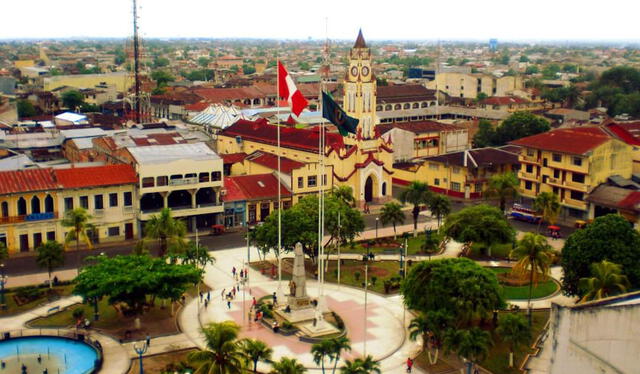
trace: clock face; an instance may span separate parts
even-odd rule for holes
[[[363,76],[365,76],[365,77],[369,75],[369,68],[366,66],[364,66],[361,71]]]
[[[358,76],[358,70],[356,66],[353,66],[351,69],[351,75],[354,76]]]

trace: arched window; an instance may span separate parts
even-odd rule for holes
[[[385,111],[388,111],[392,110],[392,106],[391,104],[387,104],[386,106],[385,104]]]
[[[1,205],[1,211],[2,217],[8,217],[9,215],[8,208],[8,204],[5,200]]]
[[[413,109],[415,109],[419,108],[419,103],[413,103],[412,106]]]
[[[425,108],[429,106],[427,102],[422,102],[421,105],[422,108]]]
[[[411,107],[411,105],[409,103],[405,103],[404,105],[404,109],[410,109]]]
[[[27,211],[26,200],[22,197],[21,196],[17,203],[17,209],[18,215],[26,215],[27,213]]]
[[[52,213],[50,212],[54,212],[54,203],[53,199],[51,195],[47,195],[44,202],[45,204],[45,212]]]
[[[387,186],[386,182],[383,182],[382,187],[382,196],[386,196],[387,194],[387,190],[386,192]]]
[[[382,105],[377,105],[376,107],[376,111],[382,111],[383,109],[382,110]]]
[[[394,110],[401,110],[402,108],[401,104],[397,104],[394,106]]]
[[[40,200],[37,196],[33,196],[31,200],[31,213],[41,213]]]

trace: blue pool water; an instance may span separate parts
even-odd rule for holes
[[[22,372],[22,365],[26,365],[28,374],[42,374],[46,368],[49,374],[81,374],[90,373],[94,367],[95,361],[98,357],[96,350],[87,344],[66,338],[42,336],[26,337],[0,341],[0,361],[5,363],[5,369],[0,368],[0,374],[18,374]]]

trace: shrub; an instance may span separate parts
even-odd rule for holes
[[[35,286],[27,286],[16,289],[15,293],[17,297],[21,299],[25,302],[28,302],[36,300],[41,297],[43,293],[42,290]]]
[[[376,276],[372,276],[371,279],[371,283],[374,287],[378,279]]]
[[[286,330],[289,330],[294,328],[294,326],[289,321],[285,320],[282,323],[281,327]]]
[[[354,275],[355,280],[358,281],[359,281],[361,274],[360,272],[355,272]]]

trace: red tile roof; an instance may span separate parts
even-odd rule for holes
[[[136,183],[138,179],[135,171],[131,165],[125,164],[118,164],[116,165],[109,165],[90,167],[74,167],[66,169],[55,169],[54,172],[56,178],[63,188],[74,188],[103,186],[129,184]]]
[[[166,145],[179,144],[184,144],[188,142],[177,132],[173,132],[171,133],[163,133],[147,134],[141,137],[130,137],[137,146]]]
[[[606,125],[609,130],[616,136],[621,140],[630,145],[640,146],[640,122],[630,122],[628,123],[610,123]]]
[[[219,135],[233,137],[240,137],[244,140],[253,141],[273,145],[277,145],[277,128],[273,125],[269,125],[266,120],[249,121],[241,119],[235,123],[222,131]],[[280,131],[280,143],[282,147],[303,150],[303,151],[318,152],[319,129],[310,129],[312,130],[283,127]],[[337,150],[343,148],[344,144],[342,136],[336,133],[327,133],[325,139],[327,147]]]
[[[272,173],[267,174],[262,174],[226,177],[225,178],[225,186],[227,193],[224,200],[227,201],[254,200],[260,200],[277,198],[278,190],[279,185],[282,196],[291,196],[291,193],[283,183],[282,185]]]
[[[223,164],[233,164],[238,162],[242,162],[247,156],[247,154],[242,152],[243,153],[222,154],[220,155],[223,160]]]
[[[512,144],[530,148],[580,155],[584,154],[603,144],[611,138],[604,130],[598,127],[581,127],[579,128],[558,129],[543,133],[523,138],[510,142]]]
[[[51,169],[47,168],[45,169],[31,169],[12,171],[6,171],[0,172],[0,194],[21,193],[25,192],[40,191],[59,189],[61,187],[56,183]]]
[[[522,104],[529,103],[529,101],[523,98],[518,97],[514,96],[504,96],[500,97],[495,95],[494,97],[490,97],[485,99],[480,102],[480,104],[489,105],[499,105],[501,106],[513,104]]]
[[[277,155],[261,151],[257,151],[246,157],[246,161],[247,160],[271,169],[273,170],[277,170]],[[296,161],[285,157],[280,157],[280,171],[286,174],[290,174],[292,170],[297,169],[303,167],[305,163]]]

